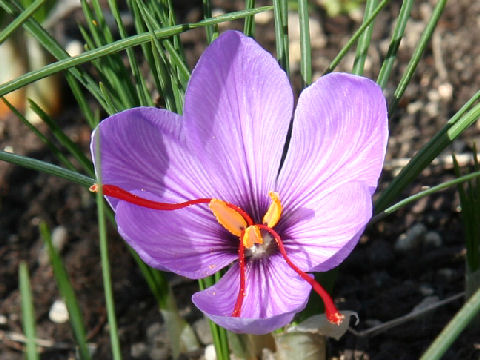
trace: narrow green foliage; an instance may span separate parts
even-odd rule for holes
[[[477,195],[479,190],[476,186],[476,181],[469,181],[466,185],[460,184],[457,187],[459,193],[462,219],[465,235],[467,271],[474,272],[479,269],[479,261],[480,215],[480,199]],[[456,176],[461,178],[461,173],[455,154],[452,154]],[[474,171],[479,171],[477,167]],[[476,154],[474,154],[474,158],[476,159]]]
[[[47,125],[59,143],[61,143],[79,163],[88,175],[94,177],[94,170],[91,161],[85,156],[81,150],[63,131],[59,126],[46,112],[41,109],[41,107],[32,100],[29,100],[30,105],[34,111]]]
[[[247,16],[245,19],[244,28],[243,33],[248,36],[253,37],[255,36],[255,20],[254,16]],[[246,7],[244,7],[248,10],[255,8],[255,0],[246,0]]]
[[[70,57],[60,44],[47,32],[41,26],[34,18],[29,18],[24,22],[23,26],[30,34],[34,36],[45,49],[53,56],[57,59],[65,59]],[[100,94],[99,87],[91,77],[85,72],[75,68],[71,68],[66,76],[70,85],[73,81],[73,77],[85,86],[103,107],[103,100]],[[16,17],[24,9],[14,0],[8,1],[4,0],[0,0],[0,5],[9,15]],[[46,74],[32,81],[34,81],[39,79],[47,76],[50,74]],[[16,88],[22,87],[27,84],[22,84]],[[5,93],[7,93],[16,89],[11,89]]]
[[[117,53],[99,60],[94,63],[100,71],[100,74],[104,85],[114,97],[119,99],[119,103],[115,104],[118,108],[122,104],[125,106],[120,110],[133,107],[138,104],[138,100],[137,95],[131,82],[126,69],[121,58]],[[81,1],[83,11],[86,18],[90,36],[86,37],[86,31],[82,32],[87,43],[93,49],[113,42],[113,37],[107,25],[103,14],[97,1],[91,1],[95,14],[93,14],[92,10],[86,0]]]
[[[375,204],[375,212],[379,213],[388,207],[401,193],[418,175],[424,169],[431,163],[431,161],[467,128],[475,122],[480,116],[480,104],[475,105],[472,109],[471,107],[476,101],[480,99],[480,90],[445,124],[445,125],[409,162],[380,195]]]
[[[34,18],[40,23],[45,21],[48,17],[48,16],[55,5],[57,0],[45,0],[41,6],[39,6],[37,11],[35,11]],[[25,8],[29,7],[35,3],[37,1],[27,0],[20,0],[21,4]]]
[[[23,331],[24,331],[26,339],[26,360],[38,360],[39,356],[36,349],[35,313],[34,312],[33,301],[27,264],[22,261],[19,266],[19,285],[21,298],[22,318]]]
[[[36,0],[28,6],[28,7],[0,32],[0,44],[2,43],[18,28],[31,16],[44,4],[46,0]]]
[[[363,75],[364,68],[364,64],[366,59],[372,35],[374,22],[372,21],[363,33],[358,42],[356,55],[353,66],[352,73],[358,75]],[[364,22],[368,21],[374,10],[377,4],[377,0],[367,0],[366,3],[364,15]]]
[[[355,43],[363,33],[374,20],[380,11],[387,5],[390,0],[382,0],[375,9],[370,17],[365,21],[364,21],[360,27],[348,41],[344,47],[340,51],[325,71],[324,74],[332,72]]]
[[[437,360],[441,358],[460,334],[472,321],[476,315],[480,313],[480,290],[479,288],[471,298],[466,302],[455,316],[447,325],[422,356],[419,360]]]
[[[407,86],[411,80],[424,51],[426,48],[445,6],[447,0],[439,0],[436,5],[429,21],[423,33],[415,50],[399,83],[395,92],[389,108],[390,113],[394,110],[399,100],[403,94]]]
[[[280,65],[286,72],[289,76],[289,49],[288,26],[288,0],[274,0],[275,31],[276,42],[276,46],[277,58]]]
[[[215,24],[211,24],[213,25],[208,25],[205,27],[207,42],[209,44],[218,37],[219,33],[218,32],[218,26]],[[212,18],[212,12],[211,1],[209,0],[203,0],[203,18],[206,19]]]
[[[300,40],[301,58],[300,69],[302,78],[302,82],[303,87],[310,85],[312,81],[311,49],[311,45],[309,27],[309,22],[308,5],[307,0],[298,0],[298,8],[300,31]]]
[[[217,357],[218,360],[230,360],[229,352],[228,335],[226,330],[210,320],[208,320],[213,339]],[[198,280],[200,290],[203,290],[215,284],[219,280],[221,276],[221,272],[218,272],[214,275],[210,276],[203,279]]]
[[[58,147],[49,139],[41,132],[19,111],[6,99],[2,97],[2,101],[7,105],[11,112],[17,116],[38,138],[42,141],[57,158],[62,164],[70,170],[74,171],[75,169],[74,165],[63,155]]]
[[[48,65],[39,70],[30,72],[4,84],[0,85],[0,97],[8,93],[35,81],[61,71],[70,69],[74,67],[100,58],[123,50],[129,47],[136,46],[151,41],[152,34],[148,33],[141,34],[122,39],[114,42],[86,52],[74,58],[64,58],[54,63]],[[250,15],[265,11],[272,10],[272,6],[265,6],[250,10],[246,10],[234,12],[217,17],[213,19],[205,20],[199,22],[172,26],[155,31],[153,35],[156,38],[163,38],[178,34],[187,30],[213,24],[240,19]],[[95,85],[94,93],[103,106],[105,106],[105,100],[98,86]],[[80,79],[85,80],[86,76],[80,75],[75,69],[71,69]]]
[[[383,62],[377,79],[377,83],[383,88],[385,88],[395,61],[400,43],[403,36],[408,19],[409,19],[411,10],[414,0],[405,0],[402,4],[400,11],[393,33],[392,37],[387,54]]]
[[[110,268],[108,253],[107,234],[105,218],[104,202],[102,188],[101,173],[98,173],[97,184],[99,184],[98,191],[96,195],[98,215],[98,225],[102,274],[104,289],[107,312],[112,354],[112,358],[115,360],[120,360],[121,358],[120,344],[118,334],[118,328],[116,319],[112,285],[111,281]],[[96,147],[97,151],[96,158],[99,163],[101,156],[99,153],[100,145],[98,142]],[[101,169],[101,165],[98,163],[98,169]],[[97,143],[99,138],[97,137]]]
[[[135,80],[136,92],[139,98],[139,105],[145,106],[149,105],[153,105],[151,98],[144,79],[140,72],[134,53],[132,48],[127,48],[126,51],[130,65],[133,77]],[[126,30],[117,7],[117,1],[113,0],[108,0],[108,3],[115,21],[116,21],[120,36],[121,39],[125,39],[127,36]]]
[[[183,94],[180,92],[177,81],[178,77],[174,75],[173,77],[171,72],[175,72],[175,66],[171,66],[167,58],[163,47],[159,39],[157,39],[154,35],[155,30],[161,29],[160,24],[151,15],[146,7],[139,0],[139,8],[144,21],[148,29],[152,35],[152,52],[159,79],[160,86],[159,91],[162,94],[165,101],[166,108],[177,113],[181,113],[183,109]]]
[[[167,109],[174,111],[177,109],[175,96],[173,87],[174,81],[170,75],[167,61],[162,47],[158,39],[155,38],[154,33],[155,22],[148,12],[146,8],[142,6],[142,2],[139,0],[139,9],[146,25],[152,35],[152,53],[160,85],[159,92],[163,97]]]
[[[59,255],[53,245],[50,231],[46,223],[42,222],[40,225],[40,233],[48,250],[49,255],[54,274],[59,291],[67,306],[70,321],[75,339],[77,343],[80,357],[81,360],[87,360],[91,359],[87,344],[85,328],[84,327],[83,317],[72,286],[65,268]]]
[[[377,221],[394,212],[413,202],[417,201],[422,198],[456,185],[475,179],[480,180],[480,171],[476,171],[478,172],[473,172],[467,175],[461,176],[456,179],[447,181],[438,185],[434,186],[410,196],[402,200],[387,208],[383,211],[374,217],[371,221],[372,223]]]
[[[78,184],[88,187],[95,183],[94,179],[73,171],[54,165],[50,163],[35,159],[2,151],[0,151],[0,160],[4,161],[34,170],[42,172],[59,177]]]

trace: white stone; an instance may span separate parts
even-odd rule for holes
[[[193,325],[193,326],[198,337],[201,342],[201,343],[206,344],[204,345],[213,343],[213,338],[210,329],[210,327],[206,318],[202,317],[202,318],[196,321]]]
[[[268,11],[270,12],[262,12],[255,15],[255,22],[258,24],[267,24],[271,21],[273,21],[273,19],[274,15],[272,11]]]
[[[438,93],[441,99],[445,101],[448,101],[452,99],[453,93],[453,86],[449,83],[443,83],[438,86]]]
[[[68,236],[67,229],[63,226],[58,226],[51,232],[51,238],[53,247],[57,250],[58,253],[61,253],[66,243]],[[40,250],[38,260],[40,265],[45,266],[50,263],[50,259],[47,247],[43,246]]]
[[[53,245],[58,252],[62,251],[65,245],[68,238],[68,233],[66,227],[62,226],[59,226],[55,227],[51,234],[52,242]]]
[[[52,322],[59,323],[64,323],[69,320],[69,316],[68,311],[65,303],[62,299],[58,299],[53,303],[50,309],[49,314],[49,318]]]
[[[206,346],[204,356],[205,360],[215,360],[217,359],[214,345],[212,344]]]
[[[66,52],[72,57],[78,56],[82,54],[84,52],[84,48],[82,43],[78,40],[70,40],[66,45]]]

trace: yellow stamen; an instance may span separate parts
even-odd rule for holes
[[[268,193],[272,200],[272,202],[269,207],[269,208],[263,218],[263,224],[264,224],[269,227],[272,228],[277,224],[281,216],[283,208],[280,202],[278,195],[278,193],[271,191]]]
[[[252,247],[255,243],[260,244],[264,243],[263,242],[263,238],[259,227],[255,225],[254,225],[247,227],[247,229],[246,229],[242,240],[245,247],[248,249],[252,248]]]
[[[217,199],[212,199],[209,203],[209,207],[215,216],[218,222],[224,227],[231,233],[236,236],[240,237],[243,230],[245,230],[247,226],[247,223],[243,216],[237,211],[227,205],[224,201]]]

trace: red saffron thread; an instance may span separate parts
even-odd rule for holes
[[[104,184],[102,187],[103,194],[109,196],[135,204],[144,207],[157,210],[175,210],[184,208],[195,204],[208,203],[213,199],[210,198],[202,198],[198,199],[190,200],[180,203],[164,203],[146,199],[142,198],[123,189],[117,186],[113,185]],[[88,189],[92,192],[98,192],[98,184],[94,184]]]
[[[239,254],[239,258],[238,263],[239,261],[240,275],[240,285],[238,294],[236,302],[231,317],[239,317],[243,303],[243,300],[245,296],[246,279],[245,281],[246,274],[245,261],[244,251],[244,247],[242,239],[244,234],[243,230],[240,238],[238,254]]]
[[[285,249],[282,241],[278,233],[271,228],[265,225],[261,224],[257,224],[255,225],[269,232],[275,239],[277,243],[280,252],[283,257],[289,266],[295,271],[306,281],[311,285],[314,290],[322,299],[324,303],[326,316],[329,321],[335,324],[340,325],[345,317],[337,309],[332,299],[325,289],[316,281],[307,274],[301,270],[289,259]]]
[[[213,198],[202,198],[190,200],[180,203],[164,203],[146,199],[131,193],[115,185],[103,184],[102,187],[102,191],[104,195],[116,198],[122,200],[144,207],[157,210],[177,210],[196,204],[209,203]],[[249,215],[243,210],[237,206],[227,202],[225,202],[226,205],[239,213],[245,220],[249,226],[254,224]],[[92,192],[98,192],[98,184],[94,184],[88,189]]]

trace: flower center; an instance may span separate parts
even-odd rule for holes
[[[290,259],[287,254],[279,234],[273,229],[280,220],[283,209],[277,192],[269,192],[271,203],[260,224],[254,223],[250,216],[242,209],[237,206],[222,200],[213,198],[202,198],[190,200],[180,203],[163,203],[142,198],[114,185],[103,184],[102,189],[103,194],[144,207],[157,210],[176,210],[198,204],[207,204],[219,223],[232,234],[239,238],[238,257],[238,262],[240,270],[240,287],[236,302],[231,317],[240,317],[243,300],[246,295],[246,283],[245,248],[252,258],[268,255],[272,240],[275,240],[278,250],[288,265],[303,279],[309,283],[322,299],[324,303],[326,316],[329,321],[338,325],[343,321],[344,317],[336,308],[330,296],[322,286],[311,277],[296,266]],[[96,183],[90,187],[90,192],[98,192],[99,188]]]

